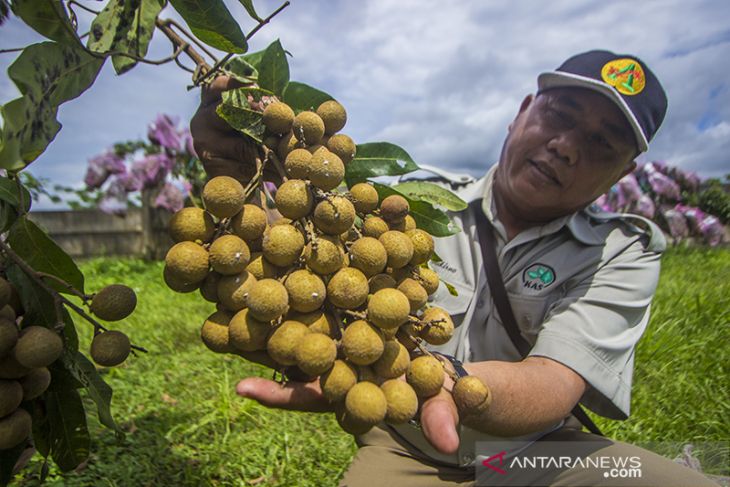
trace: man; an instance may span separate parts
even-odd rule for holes
[[[358,438],[360,449],[343,480],[343,485],[474,485],[475,466],[490,464],[491,451],[479,451],[476,441],[504,442],[502,461],[517,454],[550,453],[549,442],[572,440],[592,443],[571,453],[640,458],[642,479],[612,479],[598,469],[573,465],[502,473],[501,467],[478,469],[478,484],[511,481],[510,485],[713,485],[704,477],[639,448],[583,432],[571,412],[579,402],[601,415],[619,419],[628,417],[634,349],[648,322],[649,307],[659,276],[659,256],[664,247],[663,236],[651,223],[631,217],[592,213],[585,208],[635,167],[634,157],[644,151],[666,115],[666,95],[653,73],[636,57],[593,50],[570,58],[556,71],[539,75],[537,94],[526,96],[509,128],[498,163],[480,180],[455,188],[470,205],[467,211],[451,215],[464,231],[448,239],[436,239],[437,251],[444,261],[435,269],[460,292],[456,298],[441,288],[433,300],[452,314],[457,328],[451,342],[435,349],[464,362],[466,373],[480,377],[494,397],[481,433],[459,425],[458,413],[450,393],[453,384],[449,378],[441,392],[423,403],[419,425],[381,426]],[[239,138],[213,129],[221,125],[211,113],[229,81],[220,78],[204,93],[202,106],[191,123],[196,147],[211,174],[246,175],[251,169],[236,162],[249,156]],[[251,378],[239,382],[238,393],[272,407],[314,411],[328,409],[316,382],[279,385],[263,379]],[[492,225],[500,271],[521,337],[530,352],[523,358],[495,306],[495,291],[487,283],[479,228]]]

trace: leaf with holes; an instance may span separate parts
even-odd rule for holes
[[[210,46],[228,53],[244,53],[248,50],[246,37],[222,0],[171,0],[170,2],[176,11],[181,15],[197,38]]]
[[[147,54],[148,46],[155,29],[155,21],[164,4],[164,0],[140,0],[133,2],[126,0],[111,0],[96,17],[91,25],[88,46],[90,50],[98,52],[117,51],[143,58]],[[135,59],[121,55],[113,55],[112,60],[116,73],[121,74],[134,67],[138,63]]]
[[[63,44],[78,45],[80,41],[70,20],[63,2],[56,0],[15,0],[12,5],[13,12],[29,26],[42,35],[50,39]]]
[[[425,181],[409,181],[392,186],[393,188],[406,195],[414,199],[428,202],[434,205],[453,211],[462,211],[468,207],[467,203],[460,198],[455,194],[447,189],[433,183]]]
[[[222,101],[218,106],[216,110],[219,116],[225,120],[232,127],[250,137],[261,144],[265,127],[262,120],[262,112],[250,109],[250,101],[256,102],[260,101],[262,97],[274,95],[269,91],[256,88],[240,88],[223,92],[222,97]]]
[[[8,74],[24,96],[6,103],[0,110],[3,117],[2,137],[3,143],[0,153],[0,167],[10,170],[19,170],[29,164],[41,154],[55,137],[61,127],[56,118],[59,105],[80,95],[94,82],[102,65],[103,60],[90,55],[80,48],[48,42],[27,46],[22,53],[8,69]]]
[[[435,237],[444,237],[452,235],[459,232],[459,228],[455,226],[446,213],[441,210],[436,209],[428,202],[416,200],[404,194],[389,186],[374,182],[374,186],[377,191],[381,201],[386,197],[392,195],[399,195],[408,200],[410,208],[409,213],[416,221],[417,227],[427,232]]]

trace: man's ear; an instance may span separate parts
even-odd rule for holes
[[[514,119],[508,126],[508,131],[511,131],[515,122],[519,116],[523,114],[534,100],[535,96],[532,94],[528,94],[523,100],[520,106],[519,110]]]

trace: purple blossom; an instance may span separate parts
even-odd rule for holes
[[[180,135],[176,127],[178,123],[179,119],[165,114],[158,114],[156,120],[148,126],[148,137],[152,142],[172,151],[179,151],[181,147]]]
[[[676,201],[680,199],[680,189],[676,182],[658,170],[655,165],[657,163],[650,163],[643,166],[643,170],[647,177],[648,182],[653,192],[656,194],[672,201]]]
[[[699,231],[707,244],[714,247],[718,245],[722,242],[724,234],[724,228],[719,219],[711,215],[706,215],[701,221],[698,226]]]
[[[139,180],[135,174],[131,173],[119,174],[115,179],[121,187],[123,187],[126,192],[133,192],[141,190],[143,185],[142,181]]]
[[[662,215],[667,224],[669,231],[673,238],[678,239],[684,238],[688,236],[689,232],[686,219],[682,213],[674,209],[667,209],[662,211]]]
[[[96,189],[100,188],[109,177],[109,172],[103,168],[90,162],[85,176],[84,181],[88,189]]]
[[[647,194],[643,194],[636,203],[633,211],[639,215],[643,216],[646,218],[653,219],[656,212],[656,208],[654,203],[652,199]]]
[[[617,184],[624,199],[627,207],[639,201],[643,194],[639,185],[638,181],[633,173],[630,173],[623,177]]]
[[[132,174],[141,182],[143,187],[154,187],[163,182],[175,164],[175,160],[165,153],[149,154],[142,159],[133,163],[131,170]]]
[[[607,194],[603,194],[593,203],[600,211],[609,212],[613,212],[614,210],[612,207]]]
[[[126,215],[128,205],[127,196],[127,192],[118,177],[110,184],[100,202],[99,207],[103,212],[122,216]]]
[[[182,191],[178,187],[173,184],[168,182],[161,189],[154,202],[154,206],[164,208],[171,212],[176,212],[183,208],[184,204],[184,196]]]
[[[188,154],[193,157],[198,158],[197,153],[195,152],[193,140],[189,130],[185,130],[181,131],[181,136],[184,142],[184,147]]]
[[[96,189],[101,187],[110,175],[115,174],[124,174],[127,170],[124,158],[111,150],[106,150],[105,152],[88,160],[88,165],[87,172],[84,179],[88,188],[92,189]]]

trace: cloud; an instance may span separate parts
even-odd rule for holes
[[[360,2],[323,2],[296,0],[251,40],[251,50],[261,49],[278,37],[289,52],[291,77],[325,90],[344,103],[350,113],[346,130],[357,142],[388,140],[403,146],[418,162],[478,175],[497,159],[507,128],[525,95],[535,91],[537,73],[555,68],[567,57],[588,49],[603,48],[622,53],[635,53],[648,63],[663,82],[670,102],[667,118],[644,160],[661,159],[707,176],[719,176],[729,171],[727,126],[730,122],[730,78],[725,60],[730,56],[729,3],[723,0],[574,1],[562,0],[539,4],[526,0],[444,2],[440,0],[364,0]],[[82,179],[86,160],[115,141],[144,136],[146,124],[160,111],[190,118],[197,103],[197,92],[186,92],[190,75],[170,66],[140,66],[118,78],[107,65],[93,89],[61,108],[59,116],[65,130],[31,168],[38,174],[70,184]],[[29,42],[28,30],[13,19],[0,29],[3,47]],[[236,0],[226,2],[246,31],[255,25]],[[169,54],[169,47],[158,31],[151,56],[160,58]],[[265,16],[281,4],[278,0],[255,1],[258,12]],[[7,101],[12,87],[0,77],[0,101]],[[11,55],[0,56],[0,67],[6,66]]]

